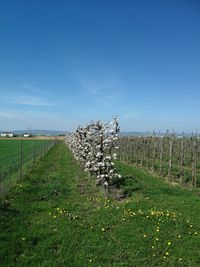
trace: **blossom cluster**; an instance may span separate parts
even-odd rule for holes
[[[93,122],[85,127],[78,127],[75,133],[66,136],[65,142],[73,153],[75,158],[84,166],[85,171],[87,171],[92,175],[96,177],[96,185],[102,185],[107,189],[114,176],[120,178],[121,176],[116,173],[116,169],[113,160],[115,160],[117,156],[116,152],[118,149],[117,142],[120,128],[117,117],[114,117],[112,121],[108,123],[102,123],[101,121]]]

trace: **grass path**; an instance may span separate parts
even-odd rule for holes
[[[125,192],[131,195],[129,199],[120,202],[113,200],[105,201],[101,192],[87,176],[81,170],[62,142],[50,150],[46,157],[41,161],[31,174],[27,176],[10,191],[6,198],[2,199],[0,205],[0,267],[7,267],[15,266],[55,267],[64,266],[68,267],[99,266],[105,267],[144,266],[200,266],[200,197],[188,191],[173,187],[154,177],[148,175],[141,171],[124,164],[118,163],[118,169],[125,178],[122,187]]]

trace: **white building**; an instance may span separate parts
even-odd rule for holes
[[[10,132],[3,132],[5,133],[1,133],[1,137],[10,137],[10,138],[14,137],[14,134]]]
[[[28,133],[24,133],[23,136],[26,137],[30,137],[30,134]]]

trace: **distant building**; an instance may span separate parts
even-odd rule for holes
[[[26,137],[26,138],[31,136],[32,135],[28,133],[24,133],[23,136]]]
[[[14,137],[14,134],[10,132],[3,132],[5,133],[1,133],[1,137],[10,137],[10,138]]]

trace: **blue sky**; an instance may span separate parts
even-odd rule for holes
[[[29,125],[32,129],[73,130],[77,125],[98,119],[109,121],[114,114],[119,116],[122,131],[137,131],[173,129],[177,131],[189,131],[200,130],[200,2],[196,0],[170,0],[166,1],[146,0],[78,0],[9,0],[11,1],[0,1],[0,130],[26,129]]]

